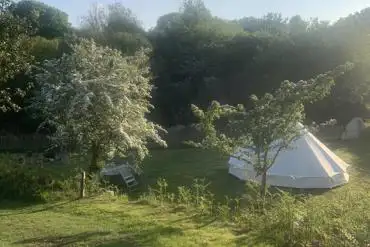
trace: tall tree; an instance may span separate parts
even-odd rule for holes
[[[104,6],[96,4],[92,5],[87,15],[83,19],[81,27],[78,33],[82,36],[95,39],[93,40],[102,45],[106,45],[119,50],[124,53],[128,54],[132,54],[141,48],[151,46],[147,39],[145,31],[137,18],[131,11],[131,10],[125,7],[120,3],[115,3]]]
[[[276,35],[283,34],[288,32],[288,28],[287,23],[288,19],[283,17],[280,13],[269,13],[262,17],[263,18],[247,17],[243,18],[237,21],[246,31],[254,33],[256,32],[259,33],[266,33]]]
[[[370,99],[370,82],[370,75],[369,71],[370,63],[370,42],[369,35],[370,31],[369,27],[370,23],[370,8],[368,8],[341,19],[332,25],[324,28],[324,32],[316,32],[314,33],[324,37],[325,43],[331,45],[325,45],[325,49],[318,53],[322,53],[331,49],[333,54],[329,57],[335,61],[346,60],[353,61],[355,65],[354,69],[348,73],[337,82],[329,97],[315,104],[307,106],[307,113],[314,119],[320,121],[328,117],[332,117],[338,120],[340,124],[345,125],[354,117],[364,117],[368,116],[369,112],[367,107]],[[319,55],[319,57],[328,57]]]
[[[95,171],[100,168],[105,158],[115,155],[126,156],[132,151],[138,159],[143,159],[149,151],[146,146],[149,140],[165,145],[158,133],[161,127],[147,120],[146,115],[151,107],[149,100],[152,87],[150,81],[148,66],[148,58],[144,51],[140,51],[133,56],[123,57],[119,51],[98,46],[92,41],[83,40],[73,47],[73,53],[69,55],[63,55],[61,59],[48,60],[43,63],[43,69],[36,76],[37,83],[41,86],[41,90],[37,92],[33,100],[32,108],[41,116],[45,117],[44,123],[56,129],[53,139],[63,146],[76,142],[87,152],[91,153],[91,171]]]
[[[152,69],[155,76],[155,84],[157,88],[156,92],[155,103],[161,111],[160,114],[164,124],[170,125],[179,124],[188,124],[193,120],[189,108],[191,103],[204,102],[207,97],[204,93],[212,91],[212,85],[216,85],[218,81],[214,73],[218,72],[221,66],[218,62],[222,62],[221,55],[225,50],[225,43],[236,35],[243,32],[242,28],[237,24],[212,17],[210,13],[201,1],[186,1],[180,13],[172,13],[159,18],[158,24],[150,33],[150,39],[152,43],[153,50],[152,55]]]
[[[180,12],[167,14],[159,18],[157,25],[151,32],[149,36],[153,46],[152,61],[152,69],[155,76],[156,93],[154,102],[158,106],[159,114],[163,124],[170,125],[191,123],[194,119],[189,111],[189,105],[193,103],[203,106],[207,105],[212,98],[231,104],[239,103],[248,104],[250,94],[262,95],[278,88],[281,81],[285,79],[295,81],[302,78],[307,79],[324,72],[351,59],[337,42],[332,42],[330,28],[327,23],[314,19],[307,21],[298,16],[288,19],[279,14],[270,13],[261,18],[248,18],[238,21],[230,22],[213,17],[201,1],[186,1]]]
[[[7,0],[0,0],[0,79],[0,110],[5,111],[10,109],[18,111],[19,107],[14,101],[13,96],[23,96],[24,92],[18,88],[8,84],[8,81],[14,78],[15,76],[28,70],[33,59],[33,56],[29,53],[30,41],[29,32],[30,34],[30,29],[26,21],[12,14],[10,8],[12,2]]]
[[[62,37],[69,31],[70,27],[68,20],[68,15],[60,10],[56,8],[50,6],[38,1],[32,0],[23,0],[13,4],[11,7],[11,10],[13,14],[23,19],[26,19],[27,21],[35,31],[34,35],[39,36],[50,39],[58,37]]]

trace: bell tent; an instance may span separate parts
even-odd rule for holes
[[[290,148],[282,151],[278,155],[273,166],[267,171],[267,184],[274,186],[305,189],[314,188],[331,188],[346,184],[349,180],[349,176],[347,172],[348,165],[331,151],[313,135],[305,129],[302,129],[302,135],[292,143]],[[237,153],[229,158],[229,173],[242,180],[250,180],[259,182],[261,177],[257,176],[252,165],[248,160],[252,156],[253,150],[249,149],[244,149],[243,155],[243,159],[238,158],[242,153]]]
[[[365,125],[362,119],[360,118],[354,118],[346,125],[345,130],[342,134],[341,139],[344,140],[358,139],[360,136],[361,132],[365,129]]]

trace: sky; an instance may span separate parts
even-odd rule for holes
[[[287,18],[298,14],[307,20],[311,17],[317,17],[321,20],[335,21],[341,18],[370,6],[370,0],[204,0],[204,2],[211,11],[213,15],[226,19],[235,19],[247,16],[261,17],[269,12],[275,12],[283,14]],[[138,19],[142,21],[143,26],[147,29],[155,26],[158,17],[168,13],[178,11],[181,6],[182,0],[41,0],[45,3],[61,9],[69,15],[69,20],[74,26],[78,26],[82,15],[83,17],[92,3],[107,4],[115,2],[121,2],[125,6],[131,9]]]

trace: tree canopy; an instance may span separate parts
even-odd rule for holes
[[[89,38],[93,38],[98,44],[109,46],[112,48],[117,49],[124,53],[132,54],[139,49],[145,47],[149,47],[150,45],[146,37],[146,34],[139,21],[131,11],[131,10],[125,7],[121,4],[117,2],[103,7],[97,4],[92,5],[88,13],[83,19],[81,28],[78,32],[79,35]]]
[[[119,3],[109,4],[105,6],[93,5],[87,11],[80,25],[72,28],[68,22],[68,16],[62,11],[37,1],[25,0],[14,2],[7,0],[2,0],[2,22],[12,23],[17,29],[5,24],[0,26],[5,29],[1,35],[0,59],[4,65],[0,73],[1,87],[8,92],[7,96],[18,109],[27,107],[29,98],[33,96],[27,88],[29,82],[34,83],[34,78],[25,72],[30,66],[37,67],[39,63],[49,59],[60,58],[63,54],[71,51],[70,46],[76,43],[79,37],[93,39],[97,44],[119,50],[122,54],[133,55],[142,48],[150,49],[149,55],[151,79],[154,86],[151,102],[156,108],[147,117],[165,126],[186,125],[196,122],[190,108],[192,103],[205,108],[215,99],[222,104],[236,105],[240,103],[247,107],[251,105],[250,96],[254,94],[260,97],[279,88],[281,81],[287,80],[292,81],[307,80],[348,61],[355,63],[355,68],[342,76],[336,78],[336,82],[327,97],[314,103],[305,103],[306,117],[307,121],[324,121],[331,118],[337,119],[340,124],[344,124],[354,117],[368,116],[369,92],[369,57],[370,51],[369,30],[370,10],[366,9],[332,23],[315,18],[305,19],[298,15],[287,18],[278,13],[268,13],[261,17],[246,16],[237,20],[226,20],[216,17],[201,0],[187,0],[178,11],[166,14],[158,18],[156,26],[146,31],[141,22],[130,9]],[[19,118],[27,118],[27,113],[21,110],[18,114],[10,112],[0,115],[1,122],[4,128],[17,128],[20,132],[28,127],[5,124]],[[23,94],[16,94],[18,89],[22,89]]]
[[[30,36],[31,30],[26,21],[13,14],[10,10],[11,2],[7,0],[0,0],[0,63],[1,67],[0,72],[0,107],[2,111],[6,111],[10,109],[14,110],[18,110],[18,105],[13,101],[14,96],[18,96],[23,94],[22,90],[13,87],[7,83],[9,81],[19,74],[27,72],[31,64],[33,57],[28,50],[30,46]]]
[[[34,35],[39,36],[50,39],[58,37],[63,37],[69,31],[70,25],[68,21],[68,15],[60,10],[56,8],[50,6],[38,1],[32,0],[23,0],[12,4],[10,8],[12,14],[21,18],[26,19],[29,24],[35,31]]]
[[[44,126],[52,127],[56,130],[53,136],[59,145],[66,147],[71,143],[78,143],[81,148],[92,153],[91,166],[92,170],[96,169],[99,162],[108,157],[116,155],[125,156],[132,151],[139,160],[144,158],[148,152],[146,145],[150,141],[165,145],[158,133],[161,129],[159,126],[147,120],[146,115],[151,107],[149,102],[151,90],[150,78],[148,72],[148,58],[143,50],[133,56],[123,57],[119,51],[98,46],[93,42],[86,40],[81,40],[79,44],[73,46],[73,52],[69,55],[63,55],[60,59],[48,60],[43,63],[42,69],[36,76],[37,83],[41,88],[35,92],[32,106],[39,115],[44,117]]]
[[[359,40],[364,39],[358,31],[353,31],[356,27],[349,28],[345,35],[339,24],[350,22],[353,17],[349,17],[331,25],[324,21],[319,21],[316,17],[306,21],[299,16],[287,18],[275,13],[268,13],[263,18],[248,17],[233,21],[223,20],[213,16],[200,1],[187,1],[179,12],[168,14],[159,18],[157,25],[150,33],[150,39],[153,47],[152,66],[157,88],[155,96],[155,103],[158,107],[157,117],[166,125],[187,124],[195,122],[189,110],[191,104],[206,106],[213,99],[233,105],[239,103],[248,104],[251,94],[261,95],[277,89],[281,81],[286,80],[296,81],[300,79],[309,79],[315,75],[320,74],[348,61],[353,61],[360,66],[342,77],[337,78],[338,84],[332,89],[332,93],[326,98],[314,104],[306,103],[308,117],[318,121],[330,118],[339,118],[343,124],[353,116],[364,114],[361,99],[366,99],[361,94],[367,95],[367,83],[364,77],[367,73],[362,69],[359,62],[354,61],[353,57],[355,48],[368,50],[364,44],[359,45]],[[356,37],[349,47],[346,35]],[[348,110],[343,113],[341,105],[347,105]],[[360,16],[365,14],[362,12],[354,15]],[[186,20],[191,16],[191,22]]]

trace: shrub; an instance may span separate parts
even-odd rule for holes
[[[54,186],[50,199],[50,200],[71,199],[75,199],[79,197],[80,188],[81,172],[83,172],[79,169],[76,169],[74,173],[76,175],[63,179],[62,179],[57,182],[58,186]],[[102,179],[97,175],[90,175],[86,177],[85,184],[85,193],[87,197],[98,195],[102,194],[111,190],[114,194],[118,194],[120,192],[118,187],[109,183],[107,180]]]
[[[42,168],[38,167],[33,164],[25,165],[22,163],[17,155],[4,155],[0,155],[0,200],[14,200],[30,202],[39,201],[45,201],[65,199],[75,199],[79,197],[80,179],[81,170],[76,168],[74,171],[67,173],[72,174],[66,177],[51,171],[51,169]],[[118,189],[96,176],[87,176],[85,189],[87,196],[93,196],[108,191],[112,191],[116,194]]]
[[[50,175],[42,174],[36,174],[32,168],[17,166],[11,167],[2,167],[0,174],[0,199],[16,200],[29,201],[41,201],[45,199],[45,191],[51,190],[54,184],[54,181]]]

